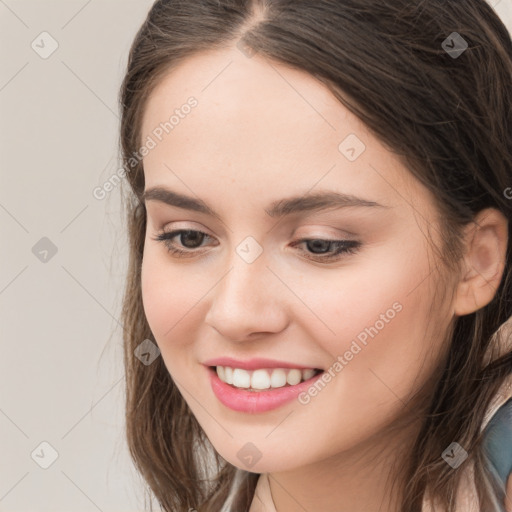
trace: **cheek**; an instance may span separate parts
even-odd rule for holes
[[[338,339],[344,339],[355,336],[367,327],[372,326],[383,315],[399,322],[399,317],[404,318],[407,314],[394,314],[399,307],[395,304],[400,303],[405,311],[416,309],[417,316],[421,318],[422,310],[429,306],[430,293],[428,289],[430,269],[427,256],[416,248],[417,253],[415,258],[403,258],[394,251],[375,251],[376,256],[364,256],[343,268],[324,273],[321,277],[318,273],[305,276],[301,281],[301,295],[306,298],[311,309],[335,334]]]
[[[393,251],[379,251],[379,259],[365,258],[356,265],[348,266],[333,277],[334,273],[317,282],[311,277],[302,282],[302,294],[306,294],[314,312],[323,321],[313,320],[307,325],[312,339],[316,339],[332,357],[344,356],[351,368],[351,378],[368,377],[370,369],[374,369],[382,379],[404,391],[417,376],[426,357],[435,359],[436,351],[428,333],[436,323],[432,315],[433,287],[438,275],[431,271],[427,255],[421,244],[411,247],[406,258]]]
[[[338,274],[336,282],[326,280],[323,287],[313,286],[312,280],[307,283],[318,315],[335,333],[330,332],[316,319],[302,325],[312,339],[334,358],[330,367],[332,378],[318,394],[312,388],[302,403],[311,400],[302,411],[301,423],[304,431],[317,429],[319,424],[332,426],[332,432],[326,432],[340,450],[350,438],[352,442],[374,434],[386,424],[404,413],[404,405],[413,392],[423,384],[430,374],[437,359],[441,340],[431,340],[428,333],[434,323],[438,329],[442,327],[435,311],[430,315],[434,274],[430,272],[427,258],[419,253],[406,264],[400,257],[379,258],[379,262],[371,262]]]
[[[167,254],[156,247],[148,247],[145,251],[141,271],[141,288],[143,305],[147,321],[159,348],[166,367],[179,387],[181,382],[187,381],[192,373],[191,350],[192,342],[198,335],[193,329],[199,329],[201,324],[197,316],[201,312],[198,303],[205,293],[205,284],[194,280],[194,273],[186,271],[171,262]]]
[[[146,317],[153,333],[157,340],[170,325],[164,326],[165,312],[173,310],[173,295],[169,287],[169,275],[165,270],[159,258],[156,258],[154,252],[145,248],[141,270],[141,288],[143,305]]]
[[[172,264],[167,256],[157,247],[145,247],[141,271],[141,285],[142,299],[146,318],[156,340],[159,344],[166,340],[177,340],[184,339],[179,333],[186,321],[193,312],[193,307],[204,292],[204,284],[195,282],[193,273],[187,272]]]

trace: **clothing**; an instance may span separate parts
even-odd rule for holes
[[[509,475],[512,473],[512,397],[503,405],[500,408],[492,418],[486,428],[484,448],[491,461],[491,470],[495,475],[505,486]]]
[[[489,432],[505,434],[511,431],[512,423],[507,427],[503,424],[503,420],[506,420],[506,415],[498,414],[500,408],[504,411],[509,411],[509,401],[512,397],[512,372],[502,385],[490,404],[486,413],[481,427],[481,431],[489,427],[486,431],[487,436]],[[478,506],[479,502],[475,485],[473,478],[473,464],[470,463],[463,474],[464,476],[459,487],[457,497],[457,512],[481,512]],[[494,436],[494,448],[499,445],[504,454],[510,454],[510,447],[512,444],[512,437],[505,438],[501,437],[498,444],[498,439]],[[423,505],[422,512],[436,512],[427,496],[424,501]],[[495,459],[491,462],[500,464],[502,469],[506,463],[500,457],[496,458],[497,452],[495,449],[488,454]],[[489,436],[483,446],[490,449]],[[508,475],[502,474],[502,481],[506,482]],[[506,512],[502,504],[502,512]],[[512,465],[512,459],[507,461]]]
[[[499,390],[493,398],[485,414],[481,429],[486,431],[486,440],[484,445],[490,456],[494,470],[504,483],[512,469],[512,372],[501,386]],[[469,462],[458,489],[457,512],[481,512],[478,508],[478,499],[475,485],[473,479],[473,464]],[[277,512],[273,503],[267,474],[260,474],[253,499],[249,512]],[[434,505],[427,495],[423,500],[422,512],[436,512]],[[507,346],[506,351],[511,349]],[[505,508],[500,512],[505,512]],[[505,351],[505,347],[501,352]]]

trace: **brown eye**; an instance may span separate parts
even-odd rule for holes
[[[360,242],[353,240],[337,240],[315,239],[302,239],[292,244],[295,245],[306,244],[306,248],[308,249],[307,254],[318,255],[319,257],[315,258],[310,256],[306,256],[307,258],[321,261],[322,260],[332,260],[339,259],[345,254],[352,254],[356,253],[362,244]]]
[[[206,237],[211,238],[208,234],[197,230],[182,230],[184,229],[161,233],[154,239],[157,241],[162,241],[170,253],[182,256],[190,256],[194,254],[194,249],[199,248]],[[183,250],[176,246],[176,242],[172,239],[179,237],[180,245],[190,250]]]
[[[294,246],[305,244],[306,250],[302,251],[307,259],[323,262],[331,262],[341,259],[343,256],[356,253],[362,244],[354,240],[303,239],[301,239],[291,244]],[[168,232],[162,232],[154,240],[163,242],[169,252],[177,257],[192,257],[198,252],[195,250],[200,248],[205,239],[212,238],[206,233],[196,230],[189,230],[181,229]],[[179,238],[179,244],[174,240]]]
[[[182,231],[179,233],[180,241],[185,247],[190,248],[197,248],[201,243],[204,239],[205,235],[206,234],[198,231],[188,230],[186,231]],[[197,246],[194,244],[198,244]]]

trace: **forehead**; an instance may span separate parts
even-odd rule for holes
[[[171,111],[184,99],[191,95],[195,96],[204,107],[220,107],[227,113],[234,115],[263,106],[272,106],[283,105],[275,114],[286,112],[288,117],[317,116],[321,118],[327,113],[327,119],[323,117],[324,122],[329,126],[330,121],[339,120],[340,111],[333,116],[329,115],[330,110],[336,109],[338,102],[332,95],[329,90],[310,74],[274,61],[258,54],[249,58],[235,48],[198,53],[182,61],[162,78],[152,93],[147,104],[145,119],[160,114],[159,109],[163,108],[167,111]],[[293,106],[294,113],[288,109]]]
[[[197,99],[198,105],[166,139],[171,144],[186,133],[198,130],[209,132],[209,137],[201,143],[201,147],[213,145],[217,147],[230,145],[234,153],[239,146],[247,157],[285,151],[292,157],[299,154],[305,142],[325,140],[324,146],[332,145],[343,131],[345,112],[327,88],[307,73],[287,67],[257,55],[249,58],[236,49],[205,53],[191,57],[167,74],[150,96],[144,117],[143,133],[149,133],[192,95]],[[316,144],[309,144],[313,150]]]
[[[186,185],[198,195],[206,197],[221,184],[224,197],[230,195],[230,183],[234,194],[244,193],[271,198],[274,192],[278,197],[310,189],[321,181],[321,187],[359,196],[362,190],[373,199],[391,205],[403,204],[403,193],[423,196],[414,198],[417,204],[427,200],[426,192],[394,154],[387,150],[359,119],[337,100],[328,88],[308,73],[265,58],[257,54],[249,58],[235,48],[195,55],[182,62],[161,80],[148,99],[143,117],[141,142],[151,136],[157,144],[144,158],[146,185],[171,183],[186,191],[175,177],[186,177]],[[355,160],[347,159],[345,140],[359,144],[361,155]],[[173,114],[175,119],[169,133],[161,129]],[[193,96],[198,104],[191,109],[180,109]]]

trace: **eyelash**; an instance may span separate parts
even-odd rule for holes
[[[313,238],[304,238],[294,242],[293,247],[302,243],[318,241],[329,243],[329,245],[335,245],[337,248],[334,254],[329,256],[322,256],[321,254],[317,257],[306,256],[307,259],[318,261],[325,261],[329,262],[341,259],[345,255],[357,253],[362,243],[354,240],[333,240]],[[181,229],[168,232],[163,231],[153,240],[163,242],[169,252],[177,257],[189,257],[194,255],[195,249],[186,250],[178,249],[171,241],[175,236],[187,233],[198,233],[210,238],[209,234],[196,230]]]

